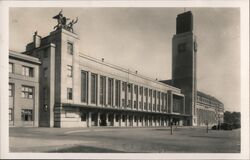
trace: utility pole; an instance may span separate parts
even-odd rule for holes
[[[173,124],[172,120],[170,124],[171,130],[171,135],[173,135]]]

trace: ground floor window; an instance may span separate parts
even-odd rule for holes
[[[87,117],[87,113],[83,112],[81,112],[81,121],[86,121]]]
[[[21,117],[22,121],[33,121],[33,111],[30,109],[22,109],[21,112]]]

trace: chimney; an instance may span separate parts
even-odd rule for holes
[[[33,36],[34,49],[35,48],[36,48],[40,47],[41,43],[41,35],[40,37],[37,33],[37,31],[36,31]]]

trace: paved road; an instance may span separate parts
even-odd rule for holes
[[[176,128],[173,135],[170,135],[170,129],[161,127],[157,128],[118,128],[109,127],[105,128],[69,128],[65,129],[57,128],[10,128],[10,152],[63,152],[96,153],[139,153],[240,153],[240,130],[226,131],[214,131],[210,130],[207,134],[205,128]]]

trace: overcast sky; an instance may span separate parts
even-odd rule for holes
[[[63,15],[72,19],[78,16],[79,20],[74,27],[75,32],[79,35],[81,46],[79,46],[80,51],[99,59],[105,58],[105,61],[127,68],[135,70],[142,74],[152,78],[165,79],[171,79],[172,38],[175,33],[176,21],[177,14],[182,13],[184,8],[63,8]],[[198,46],[197,61],[197,89],[211,95],[217,98],[223,102],[225,106],[225,110],[234,111],[240,111],[240,10],[235,8],[188,8],[185,10],[192,10],[194,17],[194,32],[197,37]],[[37,30],[39,35],[43,37],[48,35],[57,23],[52,17],[57,14],[61,8],[12,8],[10,11],[9,31],[10,41],[10,49],[21,52],[25,50],[26,44],[32,41],[32,35]]]

